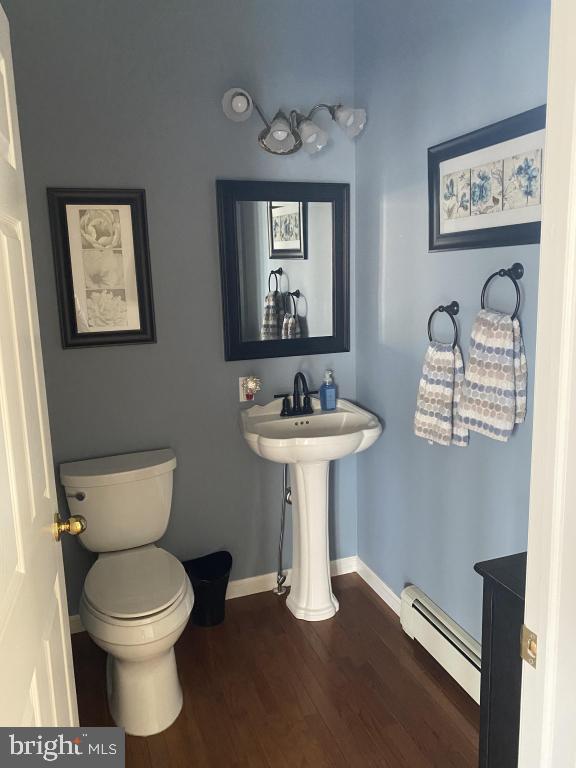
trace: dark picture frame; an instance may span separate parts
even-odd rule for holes
[[[453,232],[441,232],[442,203],[440,197],[441,185],[440,164],[448,160],[538,131],[544,130],[546,122],[546,104],[432,147],[428,149],[429,242],[429,251],[444,251],[531,244],[540,242],[541,221],[534,221]],[[489,224],[488,217],[484,223]]]
[[[106,189],[48,188],[47,192],[59,309],[62,345],[67,348],[156,342],[156,336],[147,223],[145,189]]]
[[[307,243],[308,239],[307,222],[308,207],[306,202],[282,201],[284,202],[269,201],[268,209],[268,213],[270,248],[270,259],[307,259]],[[275,226],[279,219],[289,221],[293,216],[297,216],[297,246],[293,247],[286,247],[286,243],[277,242],[277,230]],[[284,213],[281,208],[286,208],[291,205],[297,206],[297,212]]]
[[[342,352],[349,352],[350,345],[350,185],[345,183],[321,183],[233,180],[216,181],[224,336],[224,352],[226,361],[237,360],[297,356]],[[291,201],[304,203],[315,202],[327,202],[333,205],[332,260],[332,335],[278,340],[255,340],[247,341],[242,339],[240,271],[238,237],[237,203],[241,201],[264,201]]]

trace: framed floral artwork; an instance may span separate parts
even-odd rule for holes
[[[545,105],[528,111],[428,149],[429,223],[429,247],[430,251],[463,249],[539,243],[540,237],[542,174],[546,111]]]
[[[270,201],[268,208],[270,251],[270,259],[284,258],[307,259],[307,203],[300,201],[284,202]]]
[[[142,189],[127,190],[78,189],[48,188],[48,198],[60,315],[62,341],[64,348],[86,346],[151,342],[156,342],[147,227],[145,193]]]

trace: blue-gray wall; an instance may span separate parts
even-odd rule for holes
[[[545,102],[549,0],[380,0],[210,0],[91,0],[1,0],[10,18],[55,461],[172,445],[179,457],[172,517],[163,545],[183,558],[224,546],[235,554],[234,579],[266,572],[275,568],[280,468],[257,459],[244,445],[238,429],[237,376],[252,372],[264,378],[263,401],[286,386],[300,367],[317,382],[325,366],[335,367],[342,395],[357,399],[386,420],[384,436],[369,452],[335,465],[333,556],[358,554],[398,593],[406,581],[417,583],[472,633],[479,635],[481,585],[471,568],[475,561],[522,549],[526,545],[531,417],[507,446],[475,436],[466,450],[432,448],[412,435],[412,419],[428,314],[436,304],[455,298],[461,302],[460,324],[466,341],[485,275],[518,259],[526,265],[522,318],[531,372],[534,364],[538,247],[431,254],[427,252],[426,147]],[[350,181],[357,212],[356,299],[357,342],[351,353],[326,357],[229,363],[223,361],[214,186],[216,177]],[[147,192],[158,345],[85,350],[61,350],[45,188],[55,186],[143,186]],[[278,105],[304,107],[319,101],[354,101],[370,110],[367,130],[354,146],[331,127],[332,147],[316,157],[273,158],[256,147],[257,119],[235,126],[221,115],[220,96],[231,85],[247,86],[270,112]],[[73,613],[91,557],[74,540],[64,542],[70,609]],[[492,295],[504,307],[511,293],[500,285]]]
[[[281,105],[305,108],[319,101],[351,101],[353,88],[353,13],[349,0],[291,0],[287,4],[265,0],[89,0],[1,0],[10,20],[54,456],[55,462],[172,445],[179,458],[170,526],[162,544],[184,559],[224,546],[234,554],[233,579],[273,571],[278,535],[281,468],[258,459],[244,444],[238,428],[238,376],[254,372],[265,380],[261,402],[289,386],[296,370],[303,369],[319,385],[324,367],[334,367],[344,396],[355,397],[354,352],[323,357],[225,363],[223,353],[214,179],[221,177],[354,182],[354,146],[333,129],[333,146],[318,157],[273,158],[257,147],[258,119],[237,126],[225,119],[219,102],[225,90],[238,84],[248,88],[269,112]],[[61,349],[45,187],[142,187],[146,188],[158,344],[65,351]],[[356,462],[353,457],[334,468],[333,557],[356,553]],[[93,558],[74,540],[64,541],[70,611],[75,613],[84,576]]]
[[[357,393],[359,401],[382,416],[387,425],[378,445],[358,458],[358,544],[360,557],[398,594],[407,581],[418,585],[476,637],[480,637],[481,579],[471,570],[476,561],[522,550],[526,547],[531,443],[531,399],[528,420],[507,445],[472,434],[469,449],[431,447],[412,433],[416,389],[426,344],[426,321],[434,306],[457,298],[461,306],[459,320],[465,349],[485,277],[497,268],[520,260],[526,268],[521,316],[531,374],[534,369],[538,256],[537,246],[430,254],[427,248],[427,147],[544,103],[546,94],[549,0],[463,0],[380,2],[357,0],[355,35],[355,99],[369,108],[369,126],[357,148]],[[502,309],[513,305],[513,291],[504,284],[491,293],[493,303]]]

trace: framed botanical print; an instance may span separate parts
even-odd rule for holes
[[[269,201],[269,216],[270,258],[275,259],[285,258],[302,259],[307,259],[307,203],[295,201],[289,202],[283,202]]]
[[[429,247],[431,251],[476,248],[536,243],[540,242],[542,174],[545,130],[546,106],[536,108],[428,149],[429,215]]]
[[[48,188],[48,198],[60,315],[62,342],[65,348],[72,347],[150,342],[156,342],[146,212],[145,191],[140,189],[111,190],[107,189],[76,189]]]

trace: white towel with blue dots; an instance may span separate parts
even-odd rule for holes
[[[466,448],[469,439],[468,430],[458,418],[458,409],[464,378],[464,371],[462,355],[458,346],[432,341],[426,351],[418,392],[414,426],[415,435],[427,440],[431,444],[437,444],[445,446],[454,445]]]
[[[464,425],[471,430],[500,441],[507,442],[516,424],[523,423],[526,413],[527,364],[520,324],[517,318],[491,309],[482,309],[477,316],[472,329],[469,358],[458,413]]]

